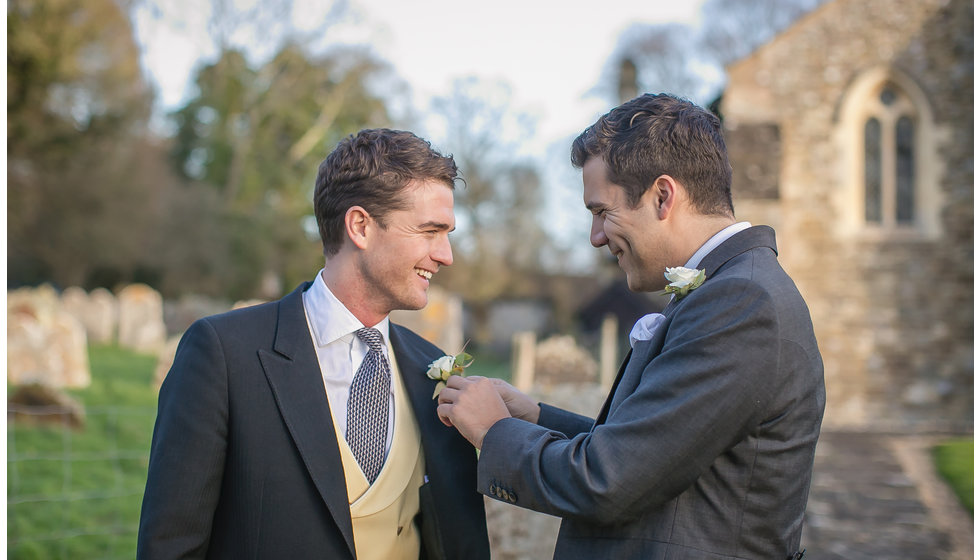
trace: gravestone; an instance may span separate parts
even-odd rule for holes
[[[84,322],[91,342],[103,344],[111,344],[115,341],[118,318],[118,303],[116,297],[108,290],[104,288],[96,288],[89,293],[88,310],[88,319]]]
[[[78,287],[69,287],[62,292],[61,303],[64,309],[78,320],[84,326],[89,342],[101,344],[111,344],[114,340],[114,334],[117,317],[116,301],[114,296],[107,290],[103,288],[98,288],[89,293]]]
[[[156,354],[163,348],[166,340],[166,329],[163,318],[163,303],[161,295],[154,289],[144,284],[133,284],[125,287],[118,293],[119,311],[119,328],[118,337],[119,345],[137,352]]]
[[[29,288],[8,292],[7,329],[7,368],[8,382],[14,385],[35,383],[57,388],[79,388],[88,386],[91,381],[87,350],[87,340],[84,326],[71,314],[63,309],[56,293],[48,285],[35,289]]]

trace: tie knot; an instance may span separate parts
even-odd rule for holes
[[[383,345],[383,337],[379,330],[375,328],[363,328],[356,331],[356,335],[363,341],[366,343],[371,351],[376,351],[380,352]]]

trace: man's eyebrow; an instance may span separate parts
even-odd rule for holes
[[[605,205],[601,203],[597,202],[586,202],[585,205],[586,209],[592,211],[605,208]]]
[[[455,227],[448,225],[450,224],[434,221],[429,221],[424,223],[417,226],[420,229],[434,229],[454,231]]]

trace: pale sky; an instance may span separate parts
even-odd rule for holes
[[[329,28],[333,42],[367,45],[379,57],[391,63],[396,74],[411,86],[411,103],[421,114],[427,110],[432,97],[449,93],[453,79],[469,76],[504,82],[511,88],[511,106],[537,118],[537,133],[522,144],[521,155],[534,158],[547,167],[545,177],[550,189],[568,188],[568,183],[581,181],[566,161],[569,140],[611,108],[611,101],[593,93],[622,32],[635,23],[648,24],[676,22],[697,26],[701,1],[625,0],[503,0],[473,2],[464,0],[350,0],[355,22]],[[209,3],[201,0],[159,0],[157,17],[149,17],[145,11],[136,17],[137,32],[150,78],[158,88],[158,99],[164,110],[172,110],[186,101],[191,76],[200,59],[212,59],[216,51],[208,38],[206,26]],[[587,215],[578,199],[569,205],[565,191],[552,218],[552,227],[560,231],[586,229],[575,236],[575,243],[587,245]],[[326,1],[297,0],[293,20],[297,28],[317,20]]]
[[[550,141],[579,131],[609,108],[609,101],[588,94],[599,82],[605,64],[622,33],[630,24],[676,22],[697,24],[701,1],[613,0],[501,0],[470,2],[463,0],[352,0],[351,8],[358,23],[348,23],[329,29],[337,42],[367,45],[378,55],[392,64],[396,73],[411,86],[416,107],[424,111],[431,96],[447,93],[454,78],[473,75],[506,83],[512,88],[514,107],[539,117],[540,135]],[[162,106],[171,110],[185,100],[187,85],[199,60],[215,56],[206,31],[208,3],[200,0],[160,0],[161,18],[137,17],[137,30],[151,80],[157,85]],[[326,2],[296,0],[295,25],[317,20]]]

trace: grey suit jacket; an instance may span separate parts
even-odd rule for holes
[[[538,425],[515,419],[499,420],[485,436],[478,467],[478,488],[491,497],[563,518],[554,558],[571,559],[785,559],[797,552],[825,398],[823,370],[807,307],[794,284],[776,261],[775,236],[771,228],[760,226],[741,231],[706,256],[699,268],[706,268],[706,283],[665,308],[666,320],[651,340],[638,343],[630,353],[596,421],[544,405]]]
[[[301,300],[307,283],[279,301],[198,320],[183,336],[172,367],[161,388],[139,530],[137,557],[143,559],[203,558],[252,559],[353,559],[355,552],[343,465],[319,366]],[[428,363],[443,354],[438,348],[403,327],[391,324],[390,339],[420,429],[428,481],[420,490],[421,516],[417,519],[423,539],[423,558],[490,558],[482,496],[476,490],[475,449],[455,431],[439,422],[432,397],[435,382],[425,375]]]

